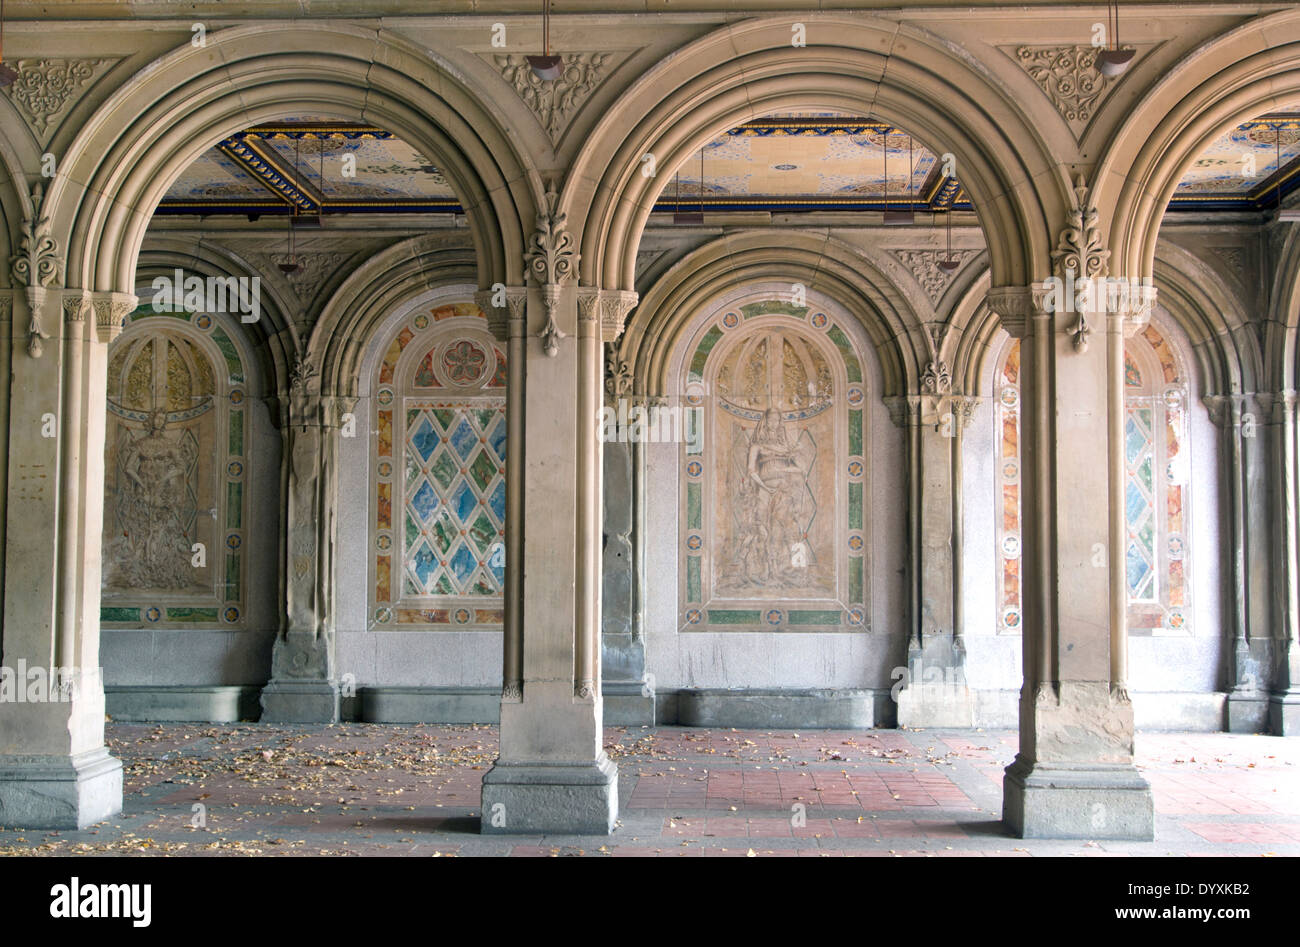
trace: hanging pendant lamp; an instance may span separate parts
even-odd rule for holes
[[[287,261],[278,264],[280,270],[286,275],[296,272],[300,267],[296,257],[295,248],[295,220],[298,210],[296,203],[290,215],[287,237]],[[298,174],[299,154],[299,139],[295,139],[295,163],[294,168],[296,178]]]
[[[1108,25],[1114,42],[1111,46],[1098,52],[1096,58],[1096,65],[1103,76],[1114,77],[1124,73],[1137,51],[1133,48],[1122,48],[1119,42],[1119,7],[1118,0],[1107,0]]]
[[[952,208],[950,207],[945,211],[946,233],[946,251],[945,258],[937,260],[937,265],[944,273],[951,273],[960,267],[960,260],[952,257],[951,234],[951,220]]]
[[[559,78],[563,71],[561,56],[550,54],[549,39],[549,15],[550,0],[543,0],[543,19],[544,51],[542,55],[529,55],[525,57],[535,76],[543,81],[553,81]]]

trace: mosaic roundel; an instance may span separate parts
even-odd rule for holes
[[[692,534],[688,537],[686,545],[689,549],[694,550],[700,549],[702,545],[702,541],[699,534]]]
[[[852,626],[862,626],[865,622],[865,614],[863,609],[859,607],[853,607],[848,610],[848,623]]]
[[[241,476],[243,472],[243,465],[238,461],[231,461],[228,465],[227,472],[229,477],[233,478],[237,478]]]
[[[864,399],[863,389],[857,386],[853,386],[848,389],[847,400],[849,405],[855,407],[860,406]]]
[[[1004,463],[1002,470],[1002,474],[1005,480],[1013,482],[1018,479],[1019,471],[1019,467],[1017,462],[1013,460],[1009,460]]]
[[[237,388],[231,390],[228,397],[232,405],[240,405],[244,399],[244,395],[242,390]]]
[[[686,623],[691,624],[699,624],[702,619],[702,614],[700,610],[695,608],[687,610],[685,614]]]
[[[1185,616],[1181,609],[1172,609],[1166,614],[1165,619],[1166,626],[1172,630],[1183,630],[1185,623]]]
[[[1008,385],[1002,388],[1000,396],[1001,403],[1008,408],[1013,408],[1018,404],[1019,396],[1018,388]]]
[[[1013,606],[1004,609],[1002,619],[1003,626],[1009,629],[1015,629],[1019,628],[1021,620],[1021,614],[1019,608]]]
[[[488,358],[487,354],[479,344],[467,339],[460,339],[447,346],[442,356],[442,366],[447,378],[454,384],[464,386],[475,384],[480,380],[487,370]]]
[[[462,607],[455,610],[453,617],[458,624],[466,624],[470,621],[471,615],[469,610]]]
[[[1010,559],[1014,559],[1019,557],[1021,553],[1021,546],[1019,537],[1014,534],[1008,534],[1003,537],[1002,544],[1002,549],[1004,557]]]
[[[226,544],[232,551],[239,549],[242,544],[242,540],[240,536],[232,533],[227,537]]]
[[[686,470],[689,476],[697,478],[702,475],[702,464],[698,461],[692,461],[687,464]]]
[[[387,534],[380,534],[376,539],[377,548],[381,550],[387,550],[391,548],[392,542],[391,537]]]
[[[145,610],[144,615],[147,620],[152,623],[160,620],[161,616],[161,610],[155,606],[151,606]]]
[[[200,314],[195,320],[195,325],[199,328],[206,331],[206,330],[210,329],[213,323],[211,317],[205,314]]]
[[[374,617],[376,622],[381,623],[387,623],[391,621],[392,617],[392,612],[391,608],[385,607],[380,607],[375,610]]]
[[[429,323],[429,317],[425,314],[421,313],[414,318],[413,322],[416,329],[421,330],[427,327]]]
[[[859,478],[863,475],[864,469],[862,462],[856,460],[851,462],[850,462],[847,469],[850,476],[854,478]]]
[[[381,388],[378,393],[377,398],[378,403],[382,406],[386,406],[391,405],[394,399],[394,394],[391,388]]]
[[[1180,560],[1184,558],[1185,550],[1185,544],[1182,536],[1178,534],[1174,534],[1169,537],[1168,544],[1168,551],[1170,559],[1175,560]]]
[[[861,551],[863,547],[863,540],[862,536],[858,534],[854,534],[849,537],[848,542],[849,549],[855,552]]]
[[[722,318],[722,324],[727,328],[733,328],[739,324],[740,320],[739,315],[735,312],[727,312]]]
[[[226,622],[230,623],[234,623],[238,621],[240,617],[240,612],[238,608],[234,606],[229,606],[224,611],[223,616]]]
[[[827,315],[823,312],[818,312],[813,314],[810,321],[813,327],[819,329],[825,328],[827,326],[829,321]]]
[[[379,463],[377,469],[379,476],[386,478],[391,477],[393,469],[391,462],[384,460]]]
[[[783,616],[781,609],[769,609],[764,616],[767,623],[774,626],[781,623]]]

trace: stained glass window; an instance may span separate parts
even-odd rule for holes
[[[1184,634],[1190,632],[1190,587],[1187,557],[1188,448],[1187,443],[1187,382],[1174,349],[1156,325],[1149,325],[1126,344],[1125,373],[1126,409],[1123,447],[1126,467],[1125,504],[1126,540],[1124,555],[1128,600],[1127,620],[1130,634]],[[999,465],[997,477],[998,530],[999,632],[1017,632],[1021,621],[1021,527],[1019,392],[1019,342],[1011,340],[997,376],[996,448]]]
[[[506,360],[498,344],[488,335],[482,313],[471,303],[455,303],[417,314],[398,329],[380,366],[375,399],[374,493],[373,622],[377,625],[500,627],[503,615],[506,426],[504,392]]]

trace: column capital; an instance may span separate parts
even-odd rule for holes
[[[90,301],[95,313],[98,338],[102,343],[109,343],[116,339],[124,325],[126,316],[140,305],[138,297],[132,294],[112,292],[90,294]]]
[[[527,287],[513,287],[498,283],[491,289],[477,291],[474,296],[475,302],[486,316],[489,330],[493,337],[500,341],[508,341],[510,323],[512,319],[523,320],[526,309]]]
[[[990,288],[986,295],[986,304],[998,317],[1003,328],[1014,338],[1025,339],[1031,332],[1031,316],[1048,314],[1047,300],[1051,287],[1050,282],[1045,281],[1024,286],[1004,286]]]
[[[92,309],[90,295],[82,290],[68,290],[63,293],[62,304],[65,323],[81,323],[85,321],[87,313]]]
[[[628,314],[639,303],[639,294],[632,291],[604,290],[593,287],[580,287],[578,292],[579,317],[583,320],[599,320],[601,340],[605,343],[613,343],[622,334]]]
[[[886,396],[883,401],[889,413],[891,422],[896,426],[902,428],[916,425],[919,421],[921,413],[922,399],[920,395],[907,395],[903,396]]]

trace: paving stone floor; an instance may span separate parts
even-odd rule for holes
[[[126,767],[124,814],[85,831],[50,832],[0,826],[0,854],[280,855],[759,856],[1300,855],[1300,740],[1229,734],[1139,734],[1139,766],[1152,785],[1158,819],[1153,843],[1019,841],[1004,834],[999,823],[1002,770],[1017,751],[1014,731],[750,731],[680,728],[608,728],[607,750],[620,766],[621,823],[611,838],[478,835],[479,781],[497,753],[496,727],[346,724],[331,726],[109,724],[107,742]]]

